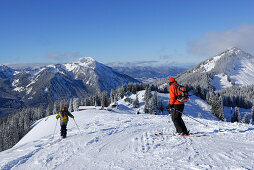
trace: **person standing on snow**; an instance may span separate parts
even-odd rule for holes
[[[61,134],[62,137],[65,138],[66,138],[67,132],[68,116],[69,116],[74,119],[74,117],[68,110],[66,106],[63,106],[62,109],[62,111],[59,111],[58,116],[57,114],[56,119],[59,119],[60,117]]]
[[[171,77],[169,80],[169,85],[170,85],[169,89],[170,97],[170,108],[171,118],[173,122],[176,129],[176,132],[181,135],[189,135],[189,130],[188,132],[184,122],[182,118],[182,113],[184,109],[184,103],[181,102],[177,100],[177,91],[178,85],[175,79],[176,78]]]

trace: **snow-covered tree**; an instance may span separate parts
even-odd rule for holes
[[[74,111],[78,111],[79,105],[79,99],[78,98],[74,98],[73,101],[73,109]]]
[[[163,100],[164,99],[160,99],[159,105],[159,109],[162,113],[164,109]]]
[[[251,113],[250,125],[251,124],[253,124],[254,118],[254,106],[252,106]]]
[[[199,111],[198,116],[198,118],[202,118],[202,115]]]
[[[73,112],[74,111],[73,104],[73,99],[71,98],[69,102],[69,106],[68,110],[69,112]]]
[[[49,116],[53,114],[53,108],[52,104],[48,104],[47,108],[46,109],[46,116]]]
[[[152,96],[151,91],[151,89],[148,85],[145,90],[144,101],[149,101]]]
[[[54,103],[53,110],[53,114],[57,114],[60,110],[60,108],[59,101],[55,101]]]
[[[231,122],[240,122],[241,120],[241,116],[240,111],[238,107],[235,107],[235,110],[233,116],[231,118]]]
[[[209,95],[210,96],[209,101],[209,103],[211,106],[212,113],[221,120],[224,121],[225,119],[224,114],[224,110],[222,97],[217,95],[213,95],[211,92]]]
[[[247,124],[249,123],[249,118],[248,117],[249,113],[245,113],[244,117],[242,118],[241,122]]]
[[[136,93],[136,98],[133,102],[133,106],[134,108],[138,108],[139,106],[139,102],[138,95]]]
[[[103,107],[107,107],[109,104],[108,98],[108,94],[107,91],[105,91],[101,93],[101,106]]]
[[[241,120],[241,115],[240,110],[237,106],[236,108],[236,112],[237,118],[237,122],[240,122]]]
[[[115,102],[115,92],[112,88],[110,94],[110,102],[113,103]]]
[[[137,92],[137,86],[138,85],[134,84],[133,83],[132,88],[131,90],[133,94],[136,94]]]

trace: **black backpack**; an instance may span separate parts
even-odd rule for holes
[[[183,103],[187,102],[189,99],[189,95],[187,90],[186,87],[185,87],[181,85],[173,84],[174,85],[177,87],[177,100]]]

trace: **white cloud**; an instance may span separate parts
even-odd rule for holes
[[[220,32],[208,32],[200,39],[193,41],[188,44],[188,51],[194,54],[207,56],[208,55],[215,55],[227,49],[232,47],[236,47],[240,48],[249,53],[254,54],[254,25],[242,25],[238,27],[238,28]]]
[[[62,61],[62,62],[70,59],[74,59],[79,57],[80,56],[79,53],[73,52],[57,53],[59,52],[53,52],[46,54],[45,58],[46,56],[46,58],[50,58],[54,59],[58,61]]]

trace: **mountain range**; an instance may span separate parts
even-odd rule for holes
[[[132,76],[140,80],[145,80],[151,78],[165,78],[169,76],[176,76],[177,81],[184,85],[191,85],[192,87],[205,89],[208,91],[214,91],[224,89],[230,87],[250,85],[254,84],[254,57],[251,55],[236,47],[233,47],[215,56],[208,59],[185,71],[179,68],[164,68],[158,69],[150,67],[132,66],[120,67],[114,66],[114,69],[96,61],[92,58],[88,57],[80,59],[76,62],[64,64],[53,64],[44,66],[37,68],[20,70],[11,68],[0,64],[0,113],[9,113],[13,110],[25,105],[26,106],[36,105],[40,103],[47,103],[52,102],[58,99],[77,97],[82,98],[86,96],[95,94],[105,90],[109,91],[117,87],[130,82],[137,82],[139,81],[129,76]],[[128,76],[122,73],[128,74]]]
[[[0,99],[1,103],[0,108],[0,112],[5,113],[11,112],[14,109],[18,108],[23,105],[27,106],[36,105],[43,103],[49,103],[58,99],[80,97],[78,98],[83,98],[87,96],[102,92],[103,91],[108,91],[124,84],[127,84],[131,82],[140,82],[135,79],[120,73],[105,65],[96,61],[92,57],[80,58],[77,62],[72,63],[49,65],[33,69],[28,69],[21,71],[13,69],[3,65],[0,66]]]

